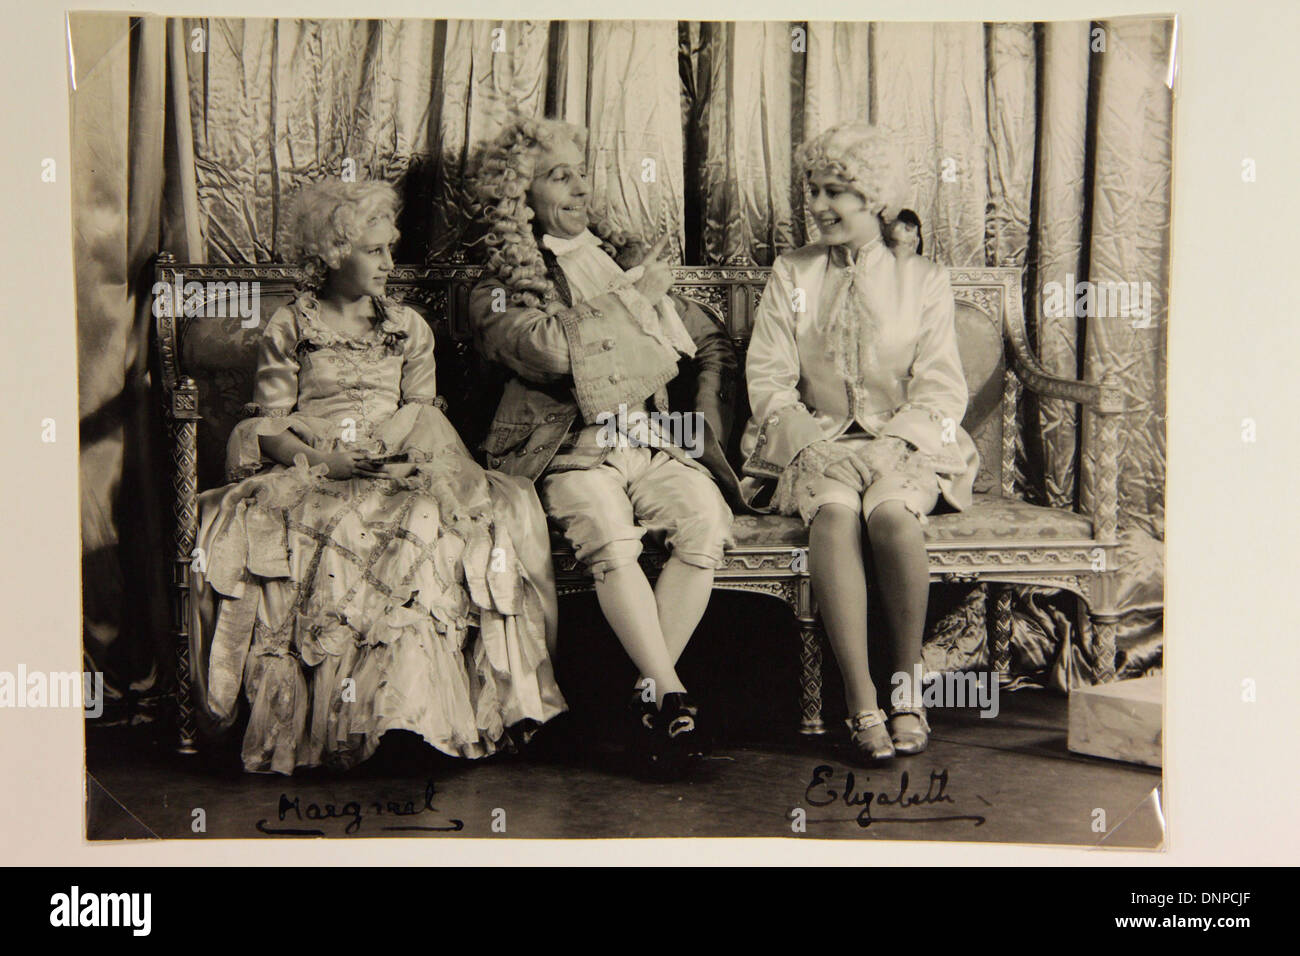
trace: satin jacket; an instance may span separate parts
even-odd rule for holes
[[[778,257],[758,307],[747,356],[746,377],[752,413],[741,444],[745,475],[774,479],[812,442],[840,437],[855,424],[872,436],[894,436],[910,442],[933,462],[944,497],[956,509],[968,507],[980,460],[972,439],[960,426],[969,398],[955,335],[953,295],[945,268],[919,255],[900,261],[877,241],[854,256],[843,247],[811,244]],[[848,380],[835,363],[828,311],[857,270],[857,287],[881,321],[875,348],[878,363],[865,370],[862,385]]]
[[[666,386],[671,412],[700,412],[707,423],[701,462],[712,474],[733,509],[748,510],[741,497],[738,479],[722,452],[731,426],[737,359],[727,332],[693,303],[678,296],[671,296],[697,350],[693,359],[683,359],[639,329],[614,291],[576,304],[556,258],[544,249],[542,254],[567,307],[553,316],[538,308],[504,307],[507,291],[495,277],[483,280],[471,292],[468,309],[476,346],[484,357],[512,371],[483,447],[490,468],[535,479],[548,470],[568,470],[597,466],[610,452],[580,441],[567,448],[570,430],[594,423],[601,412],[616,413],[620,404],[636,409]],[[556,461],[561,445],[566,444],[565,453]]]

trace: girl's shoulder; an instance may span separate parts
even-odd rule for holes
[[[773,262],[771,269],[774,276],[780,281],[788,284],[793,283],[796,275],[806,276],[820,274],[829,259],[829,246],[820,242],[815,242],[779,254]]]
[[[263,335],[271,335],[283,339],[287,338],[295,341],[300,338],[303,313],[298,303],[300,296],[296,296],[277,308],[266,323],[263,330]]]
[[[830,253],[830,248],[827,244],[820,242],[814,242],[778,255],[773,264],[774,269],[780,264],[787,269],[791,270],[826,261]]]
[[[409,331],[418,323],[423,324],[425,321],[419,312],[399,299],[384,296],[375,300],[377,310],[382,317],[381,325],[386,325],[390,331]]]
[[[938,294],[950,294],[949,272],[947,267],[927,257],[918,255],[911,257],[908,263],[914,270],[924,288]]]

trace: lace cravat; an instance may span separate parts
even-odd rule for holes
[[[874,250],[880,247],[880,239],[874,239],[854,255],[845,250],[849,280],[841,285],[826,312],[824,333],[830,345],[837,369],[855,389],[864,389],[868,375],[879,366],[877,347],[881,327],[879,318],[870,307],[864,287],[866,264]]]

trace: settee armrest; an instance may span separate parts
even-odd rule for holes
[[[1081,381],[1053,375],[1045,370],[1029,347],[1022,311],[1017,308],[1007,310],[1004,318],[1007,338],[1011,346],[1014,369],[1024,386],[1040,396],[1073,402],[1104,415],[1116,414],[1124,410],[1122,391],[1114,382],[1113,377],[1108,373],[1098,382]]]
[[[1119,429],[1124,408],[1123,394],[1113,372],[1106,371],[1099,382],[1080,381],[1052,375],[1045,370],[1029,348],[1023,315],[1019,308],[1009,308],[1004,317],[1007,338],[1011,348],[1015,373],[1026,387],[1040,396],[1073,402],[1083,407],[1092,417],[1090,433],[1086,433],[1096,456],[1092,495],[1084,498],[1082,510],[1093,519],[1093,539],[1100,545],[1114,545],[1117,541],[1119,464],[1118,459]]]

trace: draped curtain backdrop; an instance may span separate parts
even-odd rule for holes
[[[1058,374],[1095,380],[1109,371],[1126,392],[1119,493],[1126,567],[1121,605],[1129,611],[1121,641],[1131,670],[1159,658],[1165,458],[1165,328],[1168,290],[1174,21],[1167,17],[1042,24],[778,22],[165,19],[76,14],[71,18],[75,70],[73,134],[83,437],[83,524],[87,651],[147,685],[146,653],[161,614],[123,614],[138,596],[163,601],[166,547],[158,516],[162,432],[149,405],[147,269],[157,246],[192,260],[255,262],[278,259],[283,205],[303,181],[350,173],[394,182],[404,197],[401,260],[477,255],[463,211],[466,169],[475,149],[496,134],[511,111],[559,117],[587,127],[590,180],[616,226],[647,236],[667,234],[677,262],[762,264],[813,237],[792,154],[802,140],[841,120],[867,119],[890,130],[904,146],[927,253],[946,265],[1023,267],[1030,335],[1046,368]],[[1022,491],[1028,499],[1063,507],[1090,505],[1096,468],[1087,427],[1073,405],[1025,402]],[[1150,283],[1151,321],[1044,316],[1042,286],[1080,280]],[[1016,606],[1017,662],[1026,669],[1060,673],[1059,651],[1075,622],[1030,588]],[[132,476],[140,493],[123,502],[122,486]]]

